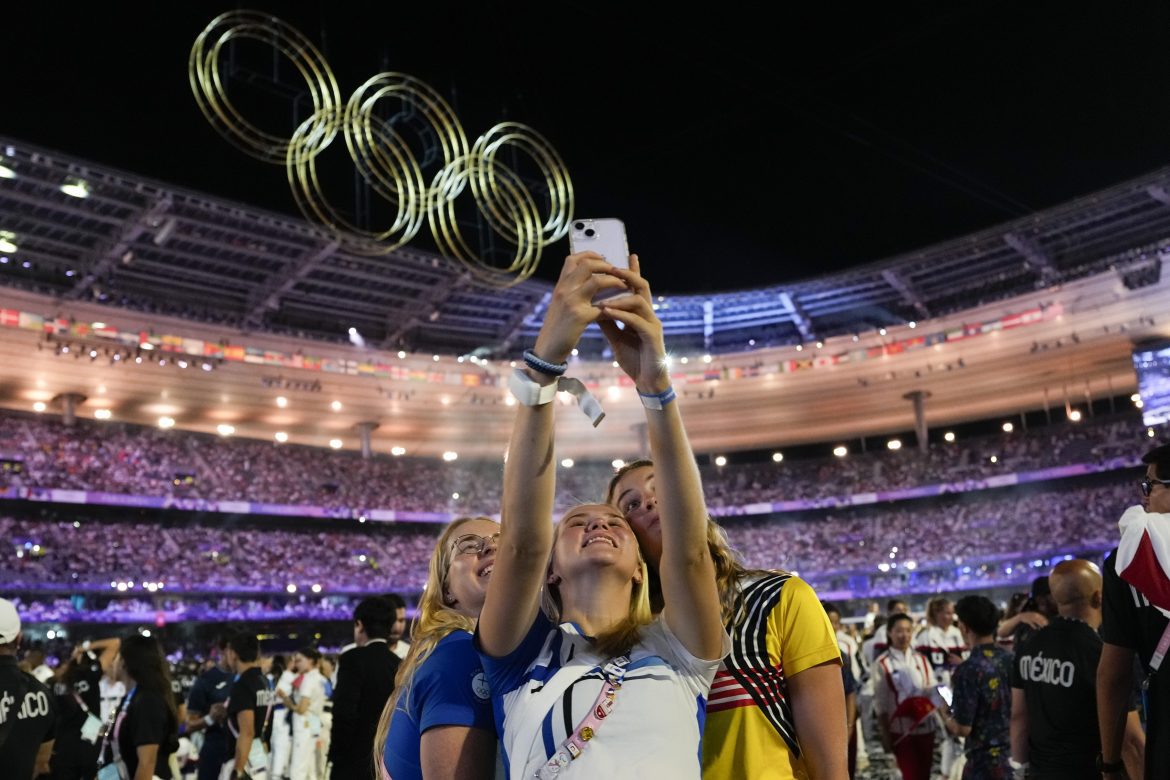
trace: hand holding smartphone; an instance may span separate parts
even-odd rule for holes
[[[613,266],[625,269],[629,269],[629,252],[624,223],[620,219],[610,218],[599,219],[578,219],[573,221],[570,236],[570,251],[574,254],[587,251],[595,252]],[[611,289],[599,293],[591,300],[595,304],[607,299],[629,294],[629,290]]]

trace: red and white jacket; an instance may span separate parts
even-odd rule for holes
[[[910,649],[901,651],[891,647],[876,659],[875,708],[878,713],[890,716],[890,731],[896,735],[931,733],[935,727],[935,718],[927,718],[914,725],[920,719],[906,713],[905,703],[908,699],[919,697],[929,699],[932,690],[937,683],[935,676],[926,657]]]

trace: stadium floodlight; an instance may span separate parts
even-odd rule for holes
[[[844,445],[840,445],[834,448],[833,453],[836,457],[845,457],[848,453],[848,449]]]
[[[87,182],[82,179],[70,179],[64,184],[60,186],[59,190],[65,194],[75,198],[82,199],[89,197],[90,191]]]
[[[784,458],[783,454],[777,451],[772,454],[772,458],[773,462],[778,463],[782,462]]]

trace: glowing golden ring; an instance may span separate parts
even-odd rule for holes
[[[501,147],[514,146],[529,157],[540,170],[545,182],[549,199],[549,213],[542,226],[542,244],[550,244],[562,238],[568,231],[574,203],[574,193],[564,163],[550,143],[534,129],[520,123],[506,122],[495,126],[478,138],[473,147],[472,154],[483,158],[487,164],[478,167],[476,176],[471,177],[470,184],[492,229],[514,243],[519,238],[510,230],[511,219],[501,210],[497,195],[498,185],[494,175],[502,165],[495,158]]]
[[[535,200],[516,174],[505,166],[488,162],[484,157],[471,154],[455,160],[436,175],[432,188],[432,199],[428,213],[432,234],[443,255],[461,261],[477,279],[486,284],[501,287],[510,286],[530,277],[537,267],[542,249],[542,220]],[[502,206],[501,211],[508,221],[507,233],[516,236],[516,252],[510,266],[502,268],[486,263],[468,244],[459,227],[455,213],[455,201],[467,186],[468,181],[480,176],[489,176],[497,182],[496,197]],[[477,206],[482,210],[484,206],[477,197]],[[497,169],[493,171],[484,170],[489,166]]]
[[[287,156],[289,139],[274,135],[258,128],[244,117],[230,100],[220,77],[219,58],[224,44],[237,39],[249,39],[271,44],[297,68],[308,86],[315,117],[341,104],[339,87],[329,65],[317,49],[302,33],[276,17],[252,11],[232,11],[216,17],[198,36],[189,55],[189,79],[198,107],[215,129],[229,141],[253,157],[272,163],[283,163]],[[332,139],[330,135],[313,134],[326,146]]]

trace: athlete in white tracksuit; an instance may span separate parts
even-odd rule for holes
[[[292,723],[292,749],[290,775],[291,780],[317,780],[318,772],[317,749],[321,732],[322,718],[325,702],[325,681],[318,669],[320,654],[314,649],[308,648],[297,653],[294,657],[298,674],[292,685],[292,695],[287,702]]]
[[[272,780],[286,780],[289,776],[289,771],[292,743],[288,706],[284,704],[283,699],[274,707],[271,737],[271,747],[269,772]],[[287,697],[292,696],[292,684],[297,675],[294,659],[290,658],[285,669],[281,671],[276,687],[277,692]]]

